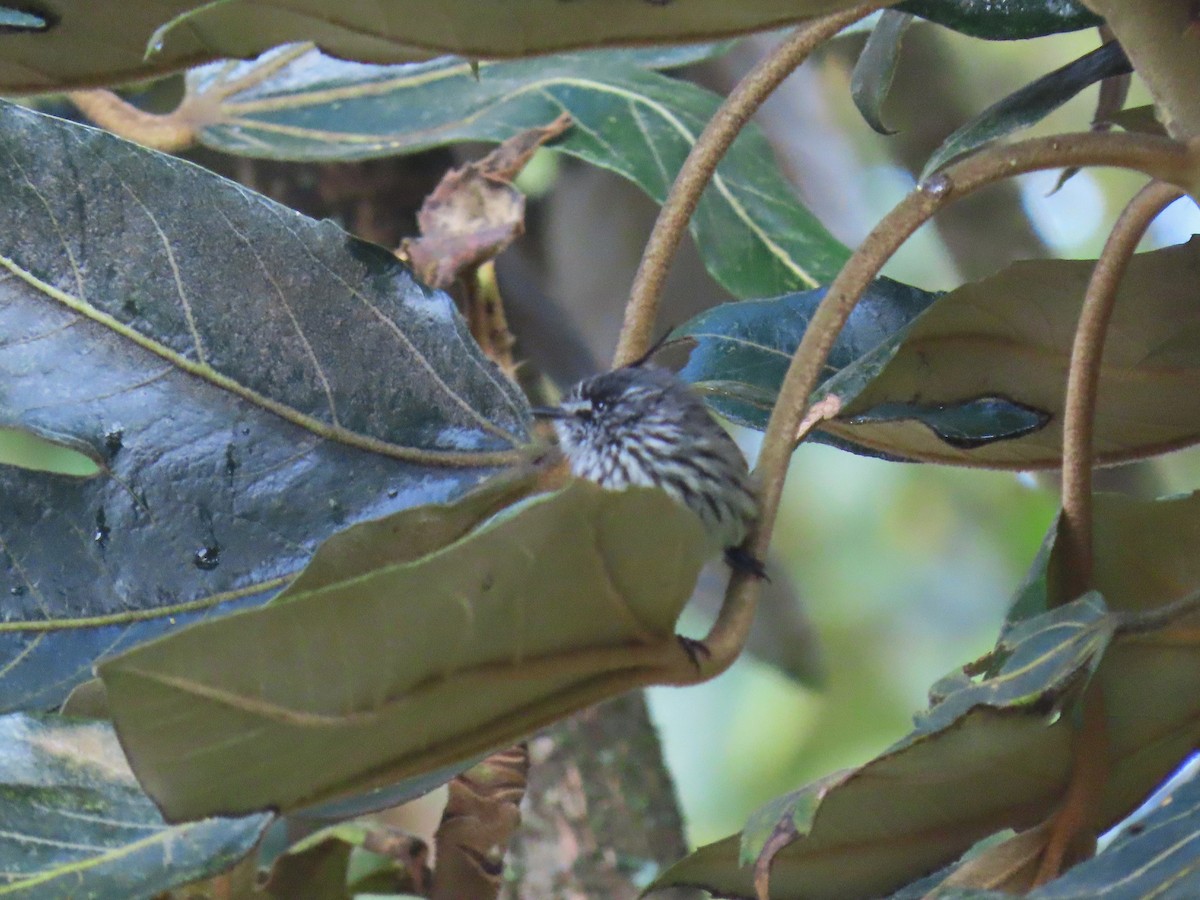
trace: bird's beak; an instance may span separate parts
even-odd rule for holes
[[[532,413],[535,418],[556,419],[565,419],[571,417],[571,413],[559,407],[532,407]]]

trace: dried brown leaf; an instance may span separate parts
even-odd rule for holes
[[[426,200],[417,217],[422,236],[402,244],[401,250],[424,282],[435,287],[448,288],[466,271],[494,258],[524,231],[524,196],[510,184],[539,146],[560,135],[571,125],[571,117],[565,113],[548,125],[519,133],[503,143],[482,159],[450,171]]]
[[[519,805],[524,795],[529,767],[528,745],[522,743],[495,754],[450,781],[446,808],[435,838],[438,860],[433,900],[450,900],[461,897],[492,898],[497,897],[502,881],[505,850],[520,821]]]

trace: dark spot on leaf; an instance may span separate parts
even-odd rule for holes
[[[110,460],[114,458],[123,446],[123,430],[119,428],[111,430],[105,434],[105,449]]]
[[[924,424],[945,443],[955,448],[969,450],[1002,440],[1011,440],[1039,431],[1047,425],[1052,417],[1050,413],[1004,397],[981,397],[975,399],[946,404],[923,404],[915,402],[896,402],[880,404],[846,419],[852,425],[911,420]]]
[[[228,476],[232,478],[240,466],[240,462],[237,456],[235,445],[232,443],[228,443],[225,452],[225,469]]]
[[[24,4],[20,5],[9,5],[0,6],[0,34],[44,33],[55,27],[60,20],[57,15],[33,5]]]
[[[193,564],[199,569],[206,571],[210,571],[214,569],[219,565],[221,548],[219,544],[214,544],[200,548],[195,553],[193,557]]]
[[[387,496],[389,499],[393,499],[397,498],[399,493],[398,489],[392,488],[387,491]]]
[[[107,523],[105,509],[101,507],[96,511],[95,522],[95,528],[93,534],[93,540],[101,550],[104,550],[107,546],[111,530]]]
[[[122,309],[131,319],[140,315],[140,308],[136,301],[130,297],[125,300],[122,305]]]
[[[9,592],[13,597],[20,597],[25,595],[27,591],[26,587],[22,585],[18,585],[11,588]]]

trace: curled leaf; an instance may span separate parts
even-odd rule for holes
[[[851,96],[864,119],[877,133],[888,135],[896,132],[882,122],[882,107],[890,91],[898,61],[903,36],[913,19],[912,15],[887,8],[882,13],[875,27],[871,32],[855,65],[851,79]]]

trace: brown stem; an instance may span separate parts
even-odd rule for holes
[[[1125,207],[1112,229],[1087,286],[1074,339],[1069,368],[1064,413],[1062,520],[1059,533],[1066,569],[1064,591],[1058,601],[1067,602],[1093,586],[1092,505],[1093,432],[1098,387],[1104,344],[1120,283],[1137,246],[1152,220],[1183,193],[1175,186],[1156,181],[1143,188]],[[1072,768],[1063,804],[1050,821],[1048,840],[1034,883],[1050,882],[1067,866],[1094,853],[1097,821],[1110,769],[1110,752],[1103,686],[1095,680],[1083,696],[1080,727],[1072,736]]]
[[[1063,451],[1062,520],[1058,539],[1062,542],[1066,572],[1064,603],[1092,587],[1092,497],[1093,435],[1098,386],[1105,339],[1120,284],[1132,255],[1150,223],[1164,208],[1182,195],[1180,188],[1155,181],[1143,188],[1127,205],[1113,226],[1087,287],[1071,352],[1063,419],[1064,442]]]
[[[871,0],[856,7],[802,25],[752,69],[727,97],[699,136],[681,167],[656,220],[634,279],[614,360],[614,368],[629,364],[644,355],[650,345],[664,282],[672,260],[703,192],[725,153],[752,116],[776,87],[804,61],[813,50],[848,25],[884,6],[890,5],[891,0]]]
[[[162,115],[145,112],[130,104],[111,91],[103,89],[72,91],[66,95],[75,106],[96,124],[122,137],[150,148],[166,152],[179,152],[194,145],[202,128],[222,118],[221,105],[228,97],[263,81],[312,49],[314,44],[297,45],[250,67],[237,79],[225,80],[224,74],[236,68],[236,63],[230,63],[205,91],[195,92],[189,84],[178,107],[170,113]]]
[[[865,290],[886,262],[908,237],[940,208],[998,180],[1033,171],[1072,165],[1104,165],[1138,170],[1162,180],[1187,185],[1195,164],[1188,146],[1163,137],[1128,134],[1083,133],[1032,139],[1009,145],[985,148],[923,182],[875,227],[839,273],[811,319],[783,381],[764,439],[756,472],[760,483],[761,517],[746,546],[757,558],[763,558],[770,541],[789,461],[816,382],[836,338]],[[712,655],[701,661],[699,679],[714,677],[728,667],[739,654],[752,620],[758,593],[757,579],[736,574],[731,580],[721,612],[704,642]]]
[[[118,135],[150,148],[168,152],[177,152],[193,146],[198,129],[191,123],[180,119],[176,114],[160,115],[145,112],[133,106],[111,91],[103,89],[71,91],[66,95],[76,107],[94,123]]]
[[[1103,792],[1110,770],[1110,752],[1104,696],[1099,683],[1095,682],[1089,688],[1082,699],[1081,722],[1072,742],[1072,770],[1063,804],[1049,822],[1049,833],[1046,845],[1033,885],[1040,885],[1057,877],[1063,869],[1094,854],[1096,838],[1095,824],[1098,820]]]

